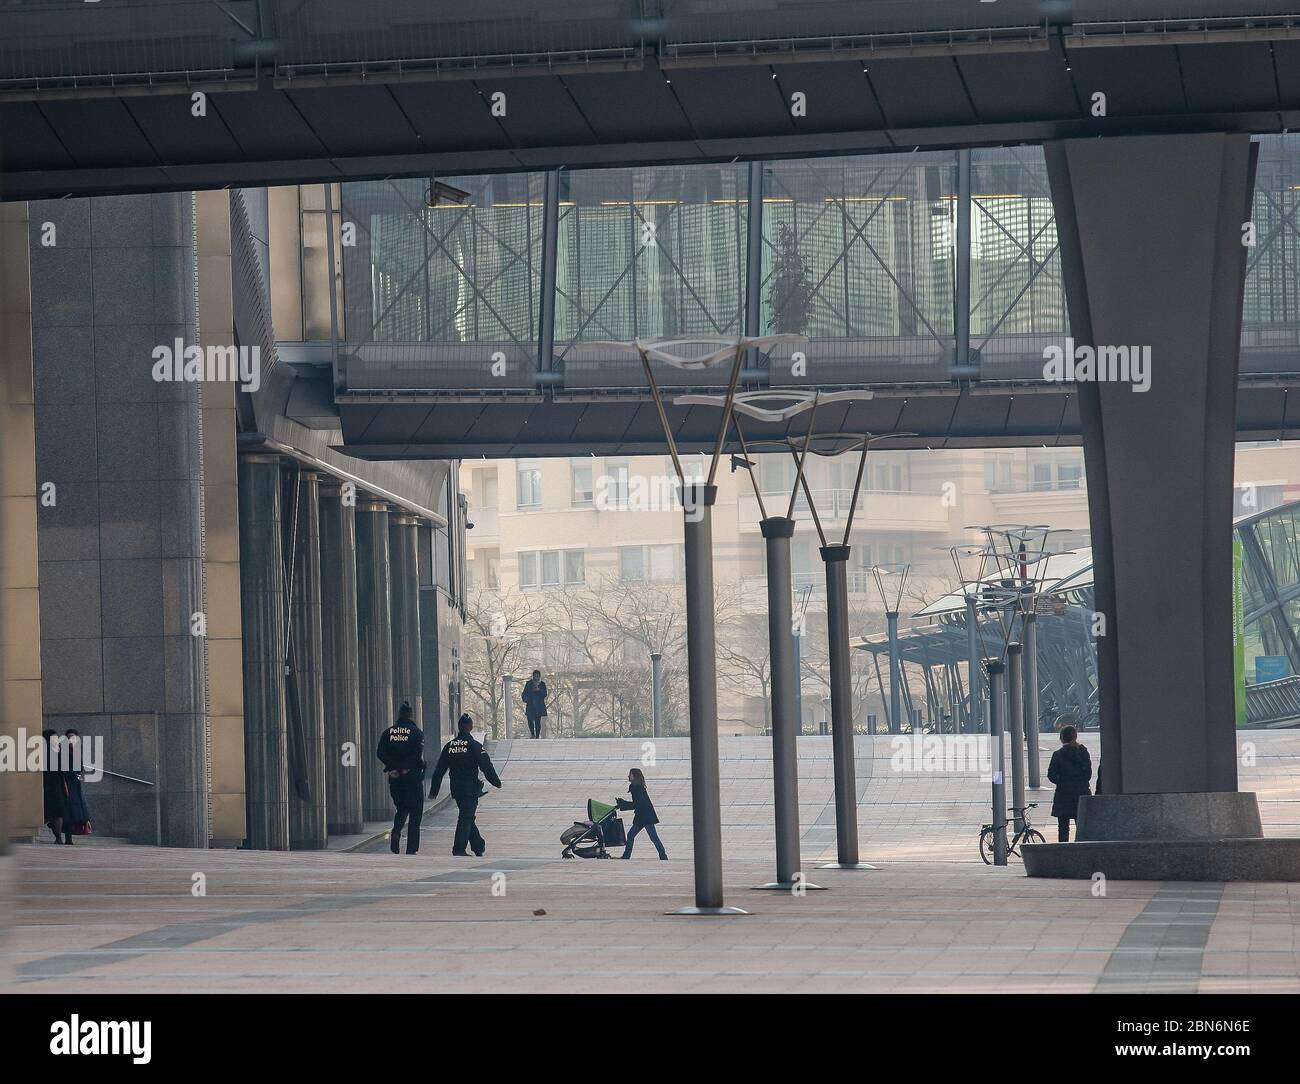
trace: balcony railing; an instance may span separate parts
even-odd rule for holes
[[[945,506],[939,493],[922,493],[902,491],[869,490],[859,492],[853,526],[860,529],[910,531],[923,530],[939,531],[948,529],[950,509]],[[853,492],[851,488],[815,488],[811,490],[817,513],[824,526],[843,524],[853,506]],[[742,526],[756,529],[761,516],[757,500],[751,493],[741,495],[739,512]],[[788,505],[789,492],[780,493],[763,493],[763,500],[769,515],[783,515]],[[811,523],[811,513],[802,491],[795,502],[796,517]]]

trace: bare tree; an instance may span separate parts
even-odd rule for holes
[[[480,721],[489,721],[493,739],[499,738],[503,717],[503,677],[516,671],[521,663],[525,635],[536,631],[546,612],[546,599],[541,594],[504,591],[481,588],[467,601],[462,670],[462,679],[468,699],[479,709]]]
[[[748,595],[740,583],[732,582],[715,587],[716,660],[719,682],[742,697],[761,697],[764,730],[770,728],[770,704],[771,674],[767,616],[765,610],[755,610]]]

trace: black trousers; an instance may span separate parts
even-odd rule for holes
[[[542,716],[535,715],[530,712],[527,716],[530,737],[536,739],[540,738],[542,722]]]
[[[1073,818],[1068,816],[1057,816],[1056,819],[1058,823],[1058,842],[1070,842],[1070,823]]]
[[[458,808],[458,817],[454,837],[453,854],[465,854],[467,843],[476,855],[484,854],[486,844],[475,823],[476,811],[480,795],[476,793],[468,796],[453,795]]]
[[[390,840],[390,847],[396,854],[400,845],[400,837],[404,826],[408,826],[406,854],[414,854],[418,852],[423,808],[423,778],[410,782],[403,780],[389,782],[390,794],[396,808]]]

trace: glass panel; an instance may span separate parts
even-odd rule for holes
[[[742,165],[706,165],[563,172],[561,176],[556,311],[556,355],[562,358],[576,341],[600,339],[628,340],[637,336],[738,333],[743,330],[744,261],[747,209],[747,167]]]
[[[808,334],[809,372],[823,382],[860,382],[864,379],[946,379],[953,334],[955,153],[919,153],[784,161],[765,165],[761,307],[762,330]],[[827,365],[839,362],[841,369],[828,371]]]
[[[620,580],[631,582],[641,581],[644,577],[644,552],[642,547],[620,547],[619,552]]]
[[[519,579],[521,588],[529,588],[538,586],[538,553],[519,553]]]
[[[520,468],[517,475],[518,481],[518,507],[536,507],[542,503],[541,482],[541,471],[537,468]]]
[[[971,275],[971,336],[1045,334],[1059,337],[1069,330],[1053,209],[1042,147],[1012,147],[972,150]]]
[[[585,553],[580,550],[570,550],[564,552],[564,582],[570,584],[584,583],[585,579]]]
[[[591,504],[593,500],[592,469],[590,464],[576,465],[572,466],[572,478],[573,484],[572,503],[578,505]]]
[[[650,559],[650,578],[655,581],[668,582],[677,580],[676,563],[677,547],[673,545],[654,545],[649,547]]]
[[[555,550],[541,553],[541,583],[545,586],[554,586],[560,584],[560,553]]]

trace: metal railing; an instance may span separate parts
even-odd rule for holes
[[[1269,726],[1300,725],[1300,675],[1294,675],[1282,679],[1246,686],[1247,722],[1252,725]]]

